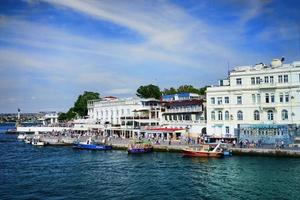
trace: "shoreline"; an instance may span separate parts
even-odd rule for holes
[[[264,148],[266,149],[258,148],[238,148],[230,147],[229,150],[231,150],[234,157],[235,156],[248,156],[275,157],[296,158],[300,158],[300,148],[298,149],[280,149]],[[162,144],[158,145],[154,144],[153,147],[153,151],[155,152],[176,153],[182,153],[182,152],[184,148],[190,146],[188,145],[170,145]],[[110,141],[113,148],[113,150],[122,150],[126,151],[129,143],[129,139],[128,141],[124,140],[124,142],[120,143],[120,141],[116,140],[118,141]],[[54,144],[49,143],[49,140],[45,140],[47,146],[60,146],[62,147],[67,146],[71,146],[74,144],[70,143],[60,143]],[[9,134],[11,133],[7,133],[5,134]]]

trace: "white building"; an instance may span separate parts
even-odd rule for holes
[[[189,137],[198,137],[206,133],[205,107],[205,102],[204,97],[197,94],[191,93],[181,93],[177,94],[171,95],[166,95],[162,96],[164,111],[162,114],[162,118],[161,122],[162,126],[173,128],[181,128],[185,130]]]
[[[43,115],[39,120],[40,121],[44,124],[42,125],[49,125],[53,124],[58,123],[58,119],[59,115],[58,112],[54,111],[52,112],[41,112],[42,116]]]
[[[282,60],[274,59],[270,66],[262,64],[257,64],[253,66],[249,66],[237,67],[230,72],[228,79],[219,81],[219,85],[207,88],[207,134],[219,137],[242,136],[248,136],[253,139],[266,141],[273,137],[271,142],[275,142],[276,138],[286,137],[280,129],[287,131],[293,126],[298,126],[300,123],[300,62],[295,62],[288,64],[282,64]]]
[[[133,137],[139,135],[141,128],[152,126],[158,126],[160,122],[161,116],[161,108],[160,101],[155,99],[128,98],[119,99],[115,97],[106,97],[102,100],[93,100],[88,102],[88,116],[98,124],[102,125],[103,129],[113,134],[121,135],[125,137]]]

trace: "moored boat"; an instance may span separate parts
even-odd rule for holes
[[[25,143],[30,144],[31,143],[31,139],[30,138],[26,138],[24,141]]]
[[[75,142],[73,146],[73,148],[79,149],[96,150],[112,150],[112,146],[110,145],[108,145],[104,143],[102,144],[96,143],[91,139],[93,138],[90,138],[84,142]]]
[[[145,153],[149,153],[153,151],[153,146],[148,142],[140,141],[136,141],[134,142],[130,144],[129,143],[128,149],[128,153],[133,154]]]
[[[39,140],[39,138],[33,138],[31,144],[34,146],[43,146],[46,144],[44,142]]]
[[[197,157],[213,157],[218,158],[224,156],[224,150],[220,147],[221,145],[221,143],[220,143],[216,145],[210,144],[205,144],[196,146],[192,146],[187,148],[183,150],[184,156]]]
[[[26,135],[24,134],[19,134],[17,138],[19,140],[25,140],[26,139]]]

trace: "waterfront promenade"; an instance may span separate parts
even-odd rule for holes
[[[62,135],[40,134],[41,141],[45,142],[48,145],[57,145],[72,146],[75,140],[79,137],[79,141],[83,141],[87,140],[91,135],[95,140],[97,142],[101,142],[105,139],[107,143],[113,146],[113,149],[120,150],[127,150],[129,143],[134,139],[130,139],[118,137],[110,137],[96,136],[92,134],[84,135],[78,136],[80,135]],[[261,156],[284,157],[300,157],[300,147],[290,147],[286,146],[283,148],[277,148],[273,145],[264,145],[257,147],[250,147],[248,146],[241,148],[237,144],[235,147],[231,144],[227,144],[228,148],[232,151],[233,155],[246,156]],[[158,143],[157,140],[149,139],[145,139],[153,144],[154,151],[163,152],[182,152],[183,149],[191,145],[199,145],[195,140],[189,143],[185,140],[171,140],[171,142],[167,140],[160,140]],[[29,134],[28,137],[33,137],[33,134]]]

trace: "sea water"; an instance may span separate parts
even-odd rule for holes
[[[76,150],[71,147],[36,147],[17,140],[17,135],[5,134],[1,132],[0,137],[0,199],[125,199],[254,199],[289,199],[293,200],[300,199],[300,159],[260,157],[242,157],[234,156],[229,158],[217,159],[185,158],[179,153],[155,153],[140,155],[128,155],[126,151],[98,151]]]

